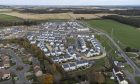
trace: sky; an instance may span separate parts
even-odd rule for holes
[[[140,5],[140,0],[0,0],[0,5]]]

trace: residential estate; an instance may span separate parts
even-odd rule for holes
[[[94,64],[93,59],[99,59],[105,56],[106,55],[104,49],[100,43],[93,34],[87,34],[86,32],[90,33],[89,28],[87,28],[81,25],[77,22],[70,21],[68,22],[49,22],[42,24],[41,23],[41,28],[39,31],[33,32],[33,31],[28,33],[27,38],[30,42],[31,44],[35,44],[43,51],[44,51],[46,57],[48,57],[55,63],[56,63],[60,64],[65,71],[70,71],[75,70],[81,67],[89,67],[93,65]]]
[[[21,27],[22,28],[17,27],[13,27],[9,28],[1,29],[0,34],[0,38],[4,40],[6,39],[13,38],[18,38],[18,39],[22,38],[26,39],[31,43],[29,44],[34,45],[40,49],[43,53],[47,59],[48,59],[54,64],[58,65],[60,69],[67,73],[81,70],[85,70],[90,68],[96,64],[95,60],[101,59],[105,57],[106,53],[105,49],[99,41],[95,34],[91,32],[89,28],[76,21],[64,21],[66,22],[60,21],[53,22],[49,21],[51,22],[46,22],[36,26],[31,26],[31,28],[27,28]],[[22,61],[24,62],[23,57],[29,63],[21,64],[24,66],[26,65],[25,69],[31,67],[31,71],[27,72],[25,70],[26,74],[31,74],[32,77],[33,75],[38,78],[44,75],[41,65],[38,59],[33,56],[33,54],[25,53],[23,53],[23,51],[25,52],[26,50],[17,45],[13,44],[9,44],[5,45],[6,44],[0,44],[0,47],[5,49],[9,48],[15,51],[22,52],[20,55],[23,55]],[[7,69],[12,67],[10,62],[12,57],[9,57],[9,55],[5,53],[0,53],[0,79],[3,80],[10,80],[11,78],[11,70]],[[113,76],[115,77],[119,84],[129,84],[127,80],[126,81],[125,76],[123,72],[120,68],[121,68],[125,67],[119,62],[114,60],[114,65],[115,65],[112,70]],[[27,81],[25,76],[26,83],[31,84],[32,80]],[[18,78],[21,75],[17,75]],[[18,81],[21,81],[21,77],[20,80]],[[22,74],[26,75],[23,73],[22,73]]]

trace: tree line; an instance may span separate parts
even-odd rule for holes
[[[36,25],[38,24],[38,21],[27,20],[19,21],[4,21],[0,20],[0,26],[4,27],[7,26],[16,26],[23,25],[27,26]]]
[[[140,10],[138,9],[131,9],[127,10],[115,10],[111,12],[117,14],[122,15],[126,15],[135,16],[139,16],[140,14]]]
[[[73,12],[75,14],[89,14],[104,13],[118,14],[121,15],[129,15],[133,16],[136,15],[140,15],[140,10],[139,9],[135,9],[121,10],[117,10],[103,9],[93,9],[95,10],[91,9],[87,9],[73,8],[61,8],[63,9],[59,8],[61,9],[57,8],[55,8],[51,10],[47,9],[29,9],[17,10],[15,10],[20,12],[23,13],[35,13],[40,14],[49,13],[47,14],[52,13],[62,13]]]
[[[128,46],[129,47],[127,47],[123,50],[126,52],[139,52],[140,50],[135,48],[132,48]]]
[[[15,39],[11,39],[7,40],[9,43],[13,43],[18,44],[25,48],[27,50],[33,53],[35,57],[36,56],[39,60],[43,60],[45,56],[44,52],[38,47],[35,45],[30,44],[30,43],[27,39],[23,38],[16,39],[15,37]]]
[[[49,13],[47,14],[54,13],[63,13],[70,12],[70,10],[66,10],[56,9],[51,10],[51,11],[47,9],[25,9],[23,10],[18,10],[19,12],[24,13],[31,13],[42,14]]]
[[[137,27],[140,27],[140,19],[138,18],[130,17],[126,17],[115,15],[108,15],[110,16],[105,16],[101,18],[107,19],[111,19],[117,21],[121,23],[126,24]]]
[[[7,42],[14,43],[18,44],[25,48],[26,50],[32,52],[30,53],[34,54],[35,58],[36,56],[40,62],[40,66],[44,74],[40,77],[42,79],[39,79],[39,82],[42,84],[53,84],[53,79],[54,81],[53,76],[52,74],[47,72],[45,68],[47,67],[45,67],[46,65],[44,62],[45,58],[46,60],[44,52],[38,47],[36,45],[32,44],[30,44],[30,43],[27,39],[23,38],[18,39],[14,38],[16,39],[11,39],[7,40]],[[49,60],[48,58],[47,60]]]

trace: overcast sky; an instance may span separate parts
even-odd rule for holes
[[[140,5],[140,0],[0,0],[0,5]]]

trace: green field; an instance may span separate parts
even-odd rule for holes
[[[137,28],[127,25],[111,20],[105,20],[101,19],[103,20],[87,20],[86,22],[92,26],[94,28],[96,28],[102,30],[106,32],[110,35],[111,35],[112,28],[113,30],[113,38],[117,41],[119,40],[120,45],[123,47],[129,46],[132,47],[136,48],[140,48],[140,36],[139,38],[140,34],[140,30],[137,29]]]
[[[21,21],[23,20],[17,17],[8,15],[2,14],[0,14],[0,21],[7,21],[11,22],[12,21]]]
[[[140,77],[135,77],[136,82],[139,84],[140,84]]]
[[[115,53],[115,49],[114,51],[115,48],[111,41],[107,38],[105,36],[97,35],[96,36],[96,37],[99,41],[104,48],[105,46],[105,49],[107,53],[108,56],[112,56],[113,59],[121,62],[125,62],[124,58]]]

